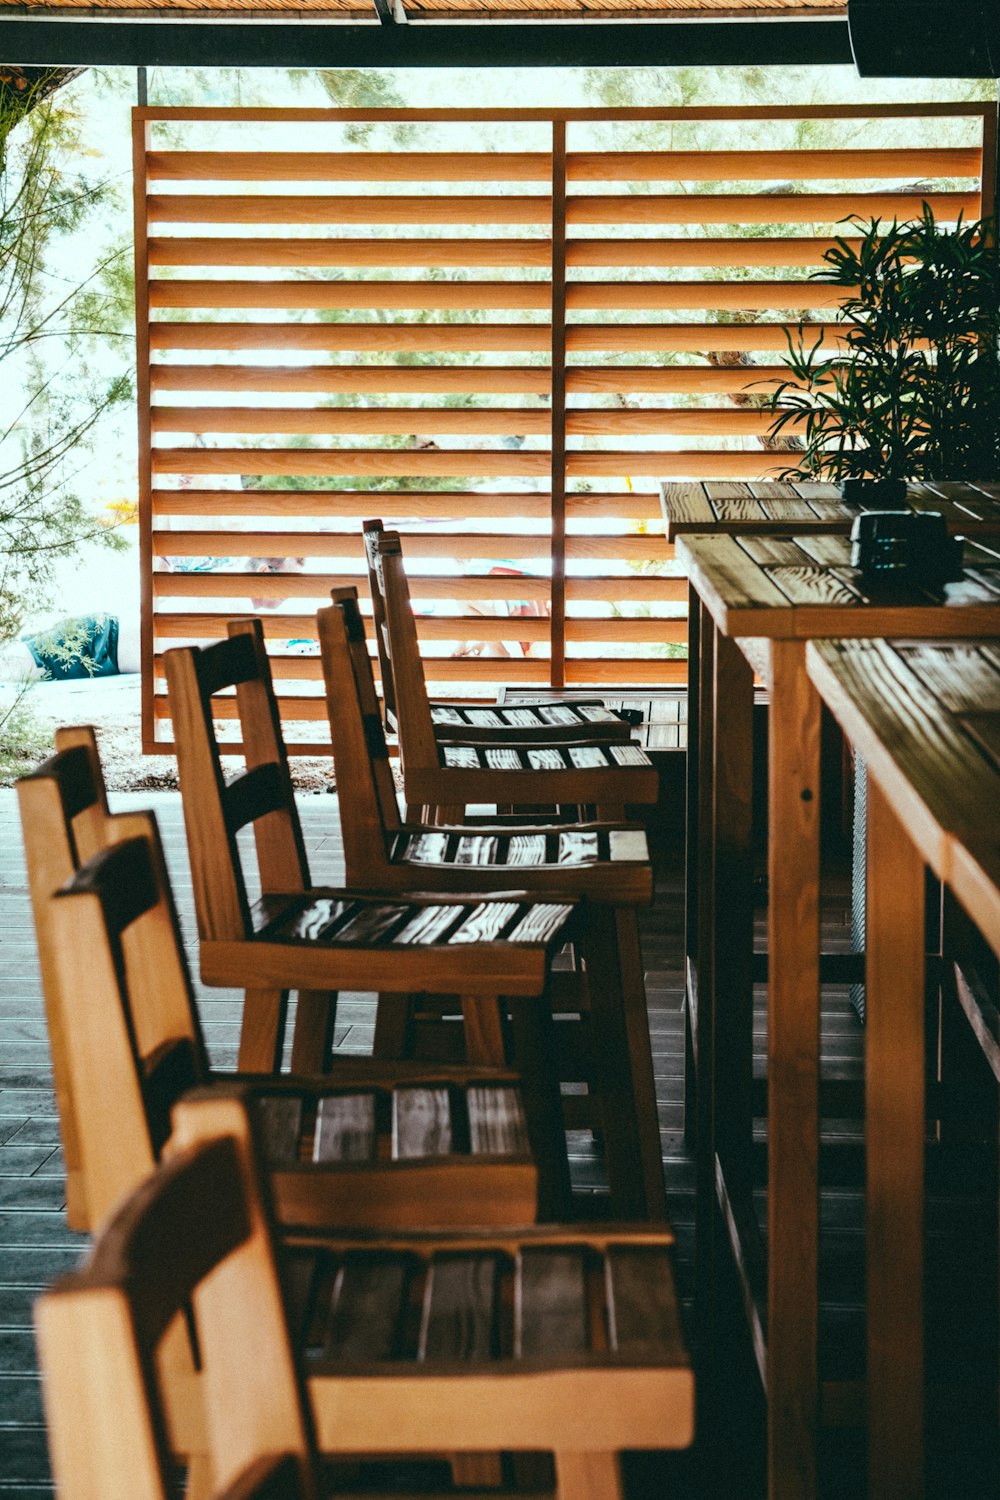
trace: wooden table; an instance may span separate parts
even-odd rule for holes
[[[869,1494],[919,1496],[923,1485],[924,981],[923,909],[925,864],[951,890],[1000,957],[1000,639],[972,644],[828,640],[809,643],[805,658],[810,679],[866,762],[869,776],[869,810],[866,1083],[867,1295]],[[984,1049],[999,1078],[1000,1060],[995,1037],[986,1036]]]
[[[849,543],[843,535],[780,537],[694,536],[678,538],[677,551],[698,597],[700,686],[697,721],[699,823],[698,946],[700,973],[698,1016],[699,1077],[711,1080],[699,1093],[699,1297],[712,1299],[716,1197],[735,1249],[768,1398],[769,1493],[784,1500],[815,1496],[819,1390],[817,1356],[818,1291],[819,985],[819,697],[805,670],[805,644],[820,637],[980,637],[1000,634],[1000,561],[974,547],[964,579],[937,596],[913,588],[875,599],[865,592],[849,565]],[[754,1267],[763,1257],[752,1201],[752,999],[751,720],[754,669],[769,687],[772,705],[769,744],[768,1227],[766,1325],[754,1283]]]
[[[838,486],[830,483],[784,482],[729,483],[708,481],[660,484],[661,503],[668,543],[686,534],[724,530],[731,534],[767,534],[784,529],[800,534],[812,532],[849,532],[856,516],[867,510],[887,508],[882,504],[849,504],[841,498]],[[906,504],[914,511],[936,510],[944,514],[952,533],[970,536],[1000,534],[1000,485],[942,482],[909,485]]]

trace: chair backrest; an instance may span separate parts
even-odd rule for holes
[[[75,984],[64,990],[55,968],[59,943],[51,930],[52,897],[89,857],[122,840],[149,833],[150,815],[145,812],[110,814],[94,731],[88,725],[56,730],[56,753],[17,784],[28,877],[36,933],[55,1088],[67,1177],[67,1219],[72,1229],[90,1229],[92,1220],[84,1182],[67,1026],[79,1022],[78,1010],[87,998],[87,971],[81,971]],[[140,974],[147,952],[154,972],[161,965],[157,939],[147,930],[140,948],[127,944],[132,970]]]
[[[238,1098],[220,1099],[216,1091],[210,1100],[193,1098],[177,1108],[176,1150],[120,1207],[102,1233],[81,1270],[62,1279],[36,1303],[35,1314],[53,1471],[60,1500],[169,1500],[176,1492],[167,1435],[171,1401],[169,1365],[159,1357],[169,1331],[189,1315],[196,1333],[212,1494],[243,1500],[313,1500],[315,1450],[302,1384],[297,1371],[278,1276],[271,1222],[249,1118]]]
[[[373,613],[374,632],[380,671],[384,719],[387,730],[394,731],[396,723],[396,701],[390,652],[391,644],[388,633],[384,595],[382,589],[381,570],[378,560],[379,545],[384,532],[383,521],[373,518],[362,521],[362,530]]]
[[[164,657],[192,874],[199,935],[204,940],[240,940],[252,935],[251,908],[236,834],[247,824],[253,825],[262,893],[292,893],[308,889],[311,883],[303,836],[296,808],[275,693],[259,619],[229,621],[229,638],[205,648],[185,647],[170,649]],[[227,784],[220,759],[227,747],[220,745],[213,720],[213,696],[235,688],[246,770]]]
[[[69,1084],[73,1131],[78,1147],[87,1229],[96,1230],[116,1204],[150,1172],[170,1131],[171,1108],[188,1088],[208,1081],[208,1060],[189,979],[155,817],[146,812],[139,835],[111,845],[89,859],[49,901],[47,932],[62,1024],[63,1068]]]
[[[374,565],[384,602],[385,624],[394,690],[394,707],[400,752],[405,767],[438,768],[439,756],[415,621],[403,559],[400,535],[393,531],[383,531],[373,538]]]
[[[387,841],[401,826],[395,787],[356,588],[332,590],[332,605],[319,611],[317,619],[329,716],[348,884],[377,885],[389,869]]]

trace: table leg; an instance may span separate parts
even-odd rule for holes
[[[715,947],[711,973],[715,1076],[713,1091],[715,1153],[724,1173],[729,1203],[738,1223],[748,1223],[752,1212],[753,954],[753,862],[752,831],[754,678],[752,669],[734,639],[717,636],[714,669],[714,745],[712,778],[714,839],[713,928]]]
[[[867,1010],[866,1057],[866,1134],[867,1380],[870,1494],[918,1500],[924,1489],[924,1392],[923,1293],[925,1085],[925,881],[923,861],[875,782],[869,777],[866,966]]]
[[[769,764],[768,1211],[769,1215],[767,1384],[769,1494],[772,1500],[812,1500],[816,1493],[816,1452],[818,1413],[818,1332],[819,960],[820,938],[819,863],[820,702],[806,674],[803,642],[776,639],[771,646],[771,700]]]
[[[696,591],[689,585],[688,598],[688,714],[686,776],[686,803],[685,952],[689,961],[696,956],[698,871],[697,851],[699,766],[698,762],[700,657],[701,644],[701,603]]]
[[[688,613],[688,714],[686,768],[685,866],[684,1065],[684,1136],[689,1148],[694,1149],[697,1138],[697,1073],[696,1040],[697,932],[699,893],[699,863],[698,856],[701,753],[699,748],[702,633],[701,623],[702,607],[696,591],[689,586]]]
[[[716,1347],[716,1310],[717,1232],[714,1125],[714,1032],[712,967],[716,953],[712,932],[714,909],[714,860],[712,774],[714,751],[714,659],[718,639],[715,624],[696,596],[694,603],[700,618],[696,716],[697,742],[689,741],[689,759],[695,762],[696,815],[692,851],[697,877],[696,887],[689,894],[697,944],[689,966],[687,1002],[692,1007],[694,1063],[694,1116],[696,1187],[695,1283],[698,1420],[700,1430],[711,1432],[717,1419],[713,1357]]]

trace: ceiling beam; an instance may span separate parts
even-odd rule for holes
[[[113,12],[102,20],[0,17],[0,58],[26,65],[48,66],[349,67],[709,66],[851,64],[852,57],[846,20],[647,22],[602,21],[591,14],[585,22],[449,22],[420,20],[410,15],[406,26],[313,19],[307,14],[292,22],[263,20],[122,20]]]

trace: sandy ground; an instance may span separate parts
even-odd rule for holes
[[[103,678],[34,683],[25,700],[35,717],[43,726],[94,725],[109,790],[128,791],[176,789],[178,785],[176,761],[172,755],[144,755],[141,746],[140,713],[140,678],[137,673]],[[292,757],[291,766],[296,789],[302,792],[323,792],[334,788],[333,768],[330,760]],[[0,705],[10,702],[15,690],[10,684],[0,684]],[[235,772],[242,762],[234,756],[229,763]]]

